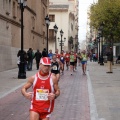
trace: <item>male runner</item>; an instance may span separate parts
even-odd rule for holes
[[[47,57],[43,57],[40,62],[40,69],[38,73],[37,73],[33,76],[29,78],[28,79],[27,83],[23,86],[21,91],[24,96],[28,99],[31,100],[30,113],[30,120],[49,120],[50,115],[53,110],[54,106],[54,99],[60,95],[60,91],[59,89],[57,80],[56,76],[52,75],[50,71],[51,63],[49,58]],[[31,87],[32,85],[33,92],[27,92],[27,89]]]
[[[70,53],[69,55],[68,51],[66,51],[65,58],[67,70],[69,69],[70,59]]]

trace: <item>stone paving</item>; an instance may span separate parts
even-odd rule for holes
[[[62,75],[59,84],[61,91],[61,96],[56,99],[54,112],[52,113],[51,120],[120,120],[120,65],[114,65],[113,68],[113,74],[107,74],[107,65],[101,66],[96,62],[88,62],[87,69],[87,74],[86,76],[82,75],[81,66],[79,66],[77,71],[72,76],[70,75],[70,71],[65,71],[64,75]],[[17,69],[13,69],[13,70],[6,71],[4,72],[0,72],[0,120],[29,120],[29,108],[30,104],[29,100],[28,100],[22,96],[20,90],[21,90],[21,86],[26,82],[26,79],[23,80],[17,79]],[[34,65],[33,71],[31,71],[27,72],[27,76],[29,76],[34,75],[37,71]]]
[[[61,96],[56,99],[54,112],[52,113],[51,120],[90,120],[90,114],[89,101],[87,85],[87,76],[83,76],[81,72],[81,68],[79,67],[77,71],[71,76],[70,73],[70,71],[66,71],[65,69],[65,74],[61,76],[61,78],[59,84],[61,91]],[[0,99],[0,120],[29,120],[29,108],[30,104],[29,100],[27,100],[21,95],[20,88],[18,88],[18,89],[5,96]]]

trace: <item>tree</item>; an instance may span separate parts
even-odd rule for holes
[[[119,41],[120,37],[120,0],[99,0],[98,3],[94,4],[91,5],[90,10],[89,16],[90,18],[90,26],[92,26],[96,29],[98,30],[99,26],[100,28],[101,23],[104,23],[103,34],[103,36],[107,39],[111,38],[112,35],[114,41]]]

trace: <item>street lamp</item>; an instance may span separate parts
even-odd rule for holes
[[[50,24],[50,20],[48,16],[48,14],[45,18],[45,20],[47,28],[47,56],[48,54],[48,29]]]
[[[18,74],[18,78],[21,79],[25,79],[26,77],[25,67],[25,63],[24,59],[25,61],[24,54],[25,54],[23,48],[23,15],[24,9],[26,5],[26,0],[18,0],[18,4],[20,5],[21,13],[21,48],[20,61],[20,65]]]
[[[100,58],[101,60],[100,53],[100,41],[101,31],[99,27],[98,32],[98,36],[97,37],[99,49],[98,48],[99,54],[99,59],[98,63],[100,63]]]
[[[62,37],[64,33],[62,30],[62,28],[60,32],[61,38],[61,53],[62,51]]]
[[[63,41],[64,43],[66,40],[65,36],[64,38],[64,42],[62,39],[62,42],[58,36],[58,41],[60,42],[61,50],[62,52],[62,45],[64,45]]]
[[[104,62],[103,55],[103,26],[104,28],[103,24],[104,26],[103,22],[100,26],[101,34],[101,45],[102,49],[101,50],[101,56],[100,65],[104,65],[103,60]]]
[[[55,51],[57,49],[56,38],[58,30],[58,28],[56,24],[54,26],[55,38]]]

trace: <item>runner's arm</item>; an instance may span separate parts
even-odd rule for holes
[[[24,83],[26,84],[22,87],[21,92],[23,95],[24,96],[28,99],[31,99],[33,92],[27,92],[27,89],[31,87],[33,83],[34,79],[34,76],[33,76],[29,78],[28,79],[27,83]]]
[[[55,79],[58,79],[54,77],[53,79],[55,94],[54,92],[55,96],[55,100],[60,94],[60,89],[58,85],[58,81]]]
[[[61,70],[63,70],[63,63],[59,60],[58,62],[60,66]]]
[[[50,100],[56,99],[60,94],[60,90],[58,84],[56,76],[52,76],[53,84],[55,92],[56,93],[49,93],[48,98]]]

